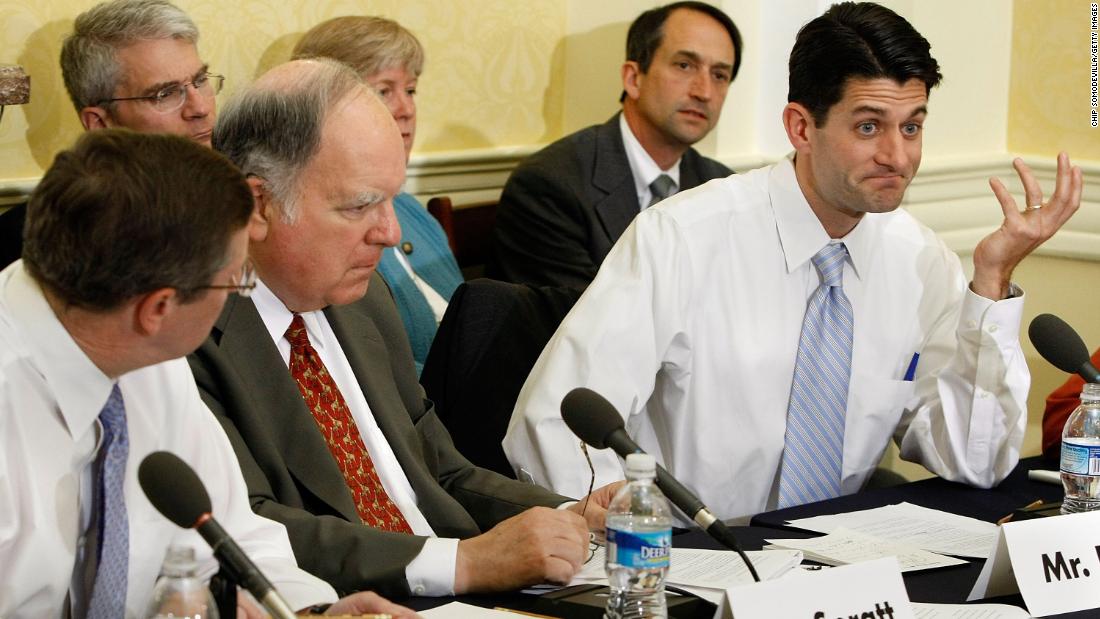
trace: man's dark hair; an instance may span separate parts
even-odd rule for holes
[[[889,78],[900,84],[914,78],[922,80],[928,93],[942,78],[937,61],[931,56],[929,43],[909,22],[888,8],[869,2],[843,2],[832,6],[822,15],[806,24],[799,32],[790,56],[788,101],[800,103],[809,110],[817,126],[824,124],[830,108],[841,100],[848,80],[852,78]]]
[[[164,287],[176,288],[184,302],[196,298],[227,263],[229,238],[247,224],[254,203],[243,175],[222,155],[180,136],[136,133],[121,129],[106,129],[85,133],[72,149],[59,153],[33,193],[27,207],[22,258],[33,279],[64,303],[96,312],[113,309],[134,297]]]
[[[730,17],[720,9],[705,3],[696,1],[681,1],[654,8],[643,13],[636,18],[629,28],[626,43],[626,60],[637,62],[642,73],[647,73],[652,63],[655,52],[662,43],[665,23],[672,12],[678,9],[687,9],[702,13],[718,21],[729,34],[734,50],[734,58],[730,76],[731,83],[736,76],[742,61],[742,40],[738,29]],[[625,91],[620,99],[621,103],[625,98]]]

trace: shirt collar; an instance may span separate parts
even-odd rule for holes
[[[788,156],[775,165],[771,172],[769,182],[777,229],[788,273],[795,271],[806,263],[831,240],[805,198],[795,175],[792,156]],[[849,255],[849,260],[857,278],[865,271],[865,263],[871,252],[870,246],[873,236],[871,230],[876,214],[865,214],[855,228],[842,238]]]
[[[8,267],[0,278],[0,305],[6,306],[18,330],[23,334],[34,367],[43,377],[57,403],[61,415],[71,435],[77,439],[92,429],[116,382],[101,371],[77,344],[49,306],[39,285],[26,271],[21,260]]]
[[[294,314],[285,305],[261,280],[257,279],[256,286],[250,297],[267,329],[272,340],[277,343],[284,339],[287,330],[292,322]],[[309,312],[301,313],[311,345],[316,349],[322,349],[324,341],[318,315],[323,310],[317,310]]]
[[[649,186],[660,174],[667,174],[675,183],[678,190],[680,187],[680,170],[679,165],[681,158],[677,159],[668,170],[662,170],[652,159],[634,135],[627,122],[624,115],[620,113],[619,122],[625,150],[636,188],[636,196],[648,195],[650,191]]]

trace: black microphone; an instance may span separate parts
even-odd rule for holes
[[[240,583],[277,619],[296,619],[296,614],[257,567],[213,517],[210,498],[202,482],[192,468],[174,454],[164,451],[150,453],[140,464],[138,474],[140,485],[153,506],[164,516],[182,528],[194,528],[207,541],[220,564],[236,581]]]
[[[1079,374],[1087,383],[1100,383],[1100,372],[1091,362],[1087,347],[1075,330],[1061,319],[1052,314],[1040,314],[1033,319],[1028,328],[1029,338],[1041,356],[1057,368],[1065,372]]]
[[[610,448],[624,458],[631,453],[645,453],[627,433],[621,416],[605,398],[591,389],[580,387],[572,390],[562,399],[561,410],[563,419],[572,432],[589,445],[598,449]],[[669,500],[686,514],[713,538],[740,555],[755,581],[761,581],[754,566],[742,549],[731,529],[713,515],[702,501],[658,464],[656,468],[656,483]]]

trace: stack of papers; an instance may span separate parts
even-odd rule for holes
[[[886,540],[843,528],[838,528],[826,536],[806,539],[769,539],[770,548],[797,550],[802,551],[806,559],[829,565],[844,565],[892,556],[896,557],[902,572],[915,571],[964,564],[966,561],[930,552],[908,544]]]
[[[884,540],[901,543],[928,551],[948,555],[986,559],[993,549],[998,529],[995,524],[906,503],[902,503],[878,508],[827,516],[821,516],[790,521],[789,525],[802,529],[824,533],[830,533],[842,528]]]
[[[752,577],[739,555],[732,551],[672,548],[670,559],[670,569],[665,583],[678,586],[716,604],[720,603],[724,590],[732,586],[753,583]],[[762,581],[775,579],[789,572],[802,562],[803,553],[796,550],[747,551]],[[571,584],[583,584],[592,583],[607,584],[605,568],[605,549],[601,546],[577,575]]]

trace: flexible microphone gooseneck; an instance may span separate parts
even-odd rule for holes
[[[183,528],[193,528],[207,541],[220,564],[233,578],[243,586],[277,619],[296,619],[296,614],[259,569],[213,517],[210,498],[202,482],[191,467],[174,454],[164,451],[149,454],[140,464],[138,474],[140,485],[153,506],[170,521]]]
[[[599,449],[611,448],[623,458],[632,453],[643,453],[642,449],[631,439],[625,429],[622,417],[604,397],[592,390],[583,387],[573,389],[562,399],[561,410],[563,419],[572,432],[590,446]],[[729,528],[709,511],[702,501],[673,477],[662,466],[656,465],[657,485],[670,501],[689,516],[715,540],[739,554],[755,581],[760,582],[756,569]]]
[[[1065,372],[1080,375],[1087,383],[1100,383],[1100,372],[1091,362],[1088,350],[1078,333],[1060,318],[1052,314],[1040,314],[1033,319],[1028,328],[1029,338],[1041,356],[1057,368]]]

